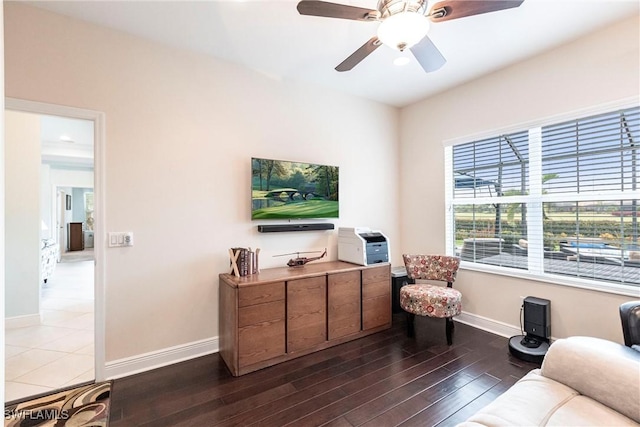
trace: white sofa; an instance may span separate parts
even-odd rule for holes
[[[639,426],[640,420],[640,352],[626,346],[600,339],[588,337],[572,337],[555,341],[550,347],[541,367],[530,372],[501,396],[460,425],[466,427],[489,426]]]

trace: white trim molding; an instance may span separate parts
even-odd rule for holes
[[[94,281],[94,322],[95,326],[94,339],[95,380],[100,381],[104,380],[105,355],[106,351],[105,346],[106,300],[105,289],[105,254],[104,250],[105,244],[104,239],[106,227],[105,203],[106,185],[105,165],[106,159],[106,132],[105,128],[106,116],[103,112],[86,109],[14,98],[4,97],[5,109],[24,112],[73,118],[94,121],[94,218],[95,222],[94,237],[95,258]]]
[[[107,362],[105,368],[105,376],[107,380],[115,379],[124,377],[162,367],[199,357],[218,352],[219,350],[219,337],[214,337],[163,349],[134,356]]]
[[[461,314],[453,318],[455,321],[504,337],[509,338],[518,335],[522,335],[527,333],[522,332],[518,326],[509,325],[509,324],[466,312],[462,312]],[[558,338],[551,336],[549,339],[551,344],[553,342]]]
[[[511,325],[498,321],[474,314],[466,312],[463,312],[454,318],[454,320],[467,325],[507,338],[517,335],[522,335],[519,327]]]

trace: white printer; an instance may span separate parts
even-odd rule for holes
[[[389,262],[389,249],[388,240],[382,232],[364,227],[360,227],[350,228],[340,227],[338,234],[338,259],[360,265],[370,265],[378,263]]]

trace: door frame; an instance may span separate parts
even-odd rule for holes
[[[9,110],[30,113],[58,116],[77,119],[90,120],[94,122],[94,216],[95,222],[94,231],[94,333],[94,373],[96,382],[105,380],[105,280],[104,261],[105,255],[104,250],[105,222],[105,203],[104,199],[105,173],[105,113],[86,109],[5,97],[5,110]]]
[[[56,234],[56,242],[59,246],[58,257],[58,262],[60,262],[62,255],[66,250],[66,234],[64,231],[64,227],[65,213],[64,215],[65,204],[64,200],[65,200],[66,193],[58,187],[55,188],[56,198],[55,212]],[[94,169],[95,171],[95,164]]]

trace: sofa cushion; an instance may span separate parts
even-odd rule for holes
[[[612,409],[586,396],[579,395],[568,401],[565,405],[558,408],[548,421],[547,426],[569,427],[574,426],[633,426],[638,427],[637,423]]]
[[[633,420],[598,402],[588,397],[580,395],[574,390],[560,383],[540,375],[540,369],[530,372],[507,391],[492,402],[462,423],[457,427],[475,427],[482,426],[499,427],[522,426],[629,426],[639,426]]]
[[[504,394],[500,396],[488,405],[469,418],[462,426],[482,425],[487,426],[505,426],[544,425],[557,409],[571,399],[579,394],[570,388],[540,375],[540,370],[536,369],[530,372],[516,383]]]
[[[544,377],[560,382],[582,394],[595,400],[640,423],[640,353],[630,348],[608,341],[591,337],[572,337],[556,340],[550,347],[542,364],[541,373]]]

